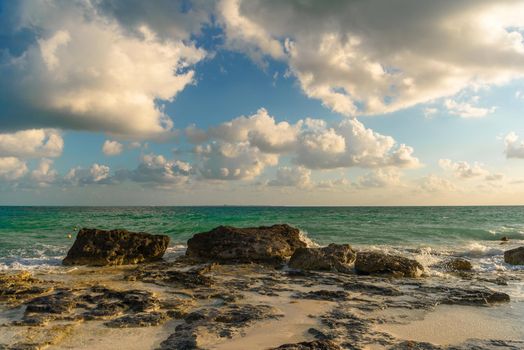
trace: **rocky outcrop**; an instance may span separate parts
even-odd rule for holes
[[[519,247],[514,249],[509,250],[504,252],[504,261],[509,264],[514,265],[524,265],[524,245],[523,247]]]
[[[340,350],[340,347],[334,343],[328,340],[315,340],[315,341],[295,343],[291,344],[285,344],[271,350]]]
[[[422,265],[415,260],[406,258],[401,256],[387,254],[379,252],[358,252],[355,262],[355,271],[359,274],[367,275],[372,274],[388,274],[397,277],[420,277],[424,270]]]
[[[460,258],[455,258],[453,259],[445,262],[444,265],[445,268],[452,271],[469,271],[473,269],[473,267],[470,261],[466,259]]]
[[[161,259],[169,243],[169,237],[165,235],[153,235],[146,233],[136,233],[125,230],[103,230],[82,228],[79,232],[74,243],[63,262],[64,265],[87,265],[94,266],[117,265],[134,264]]]
[[[248,263],[254,262],[259,263],[279,264],[283,262],[294,253],[296,249],[306,247],[306,243],[301,238],[299,230],[288,225],[284,224],[282,225],[274,225],[269,227],[247,228],[238,228],[227,226],[220,226],[210,231],[196,234],[188,241],[186,256],[195,259],[207,261]]]
[[[293,268],[305,270],[330,271],[348,273],[353,271],[352,265],[356,258],[356,253],[349,244],[331,244],[326,247],[320,248],[298,248],[294,253],[289,261],[288,265]]]

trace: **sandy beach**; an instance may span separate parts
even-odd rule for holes
[[[396,278],[376,276],[361,276],[349,273],[302,271],[255,264],[195,264],[181,255],[171,255],[167,261],[124,267],[62,267],[30,274],[12,272],[1,275],[3,289],[0,313],[0,343],[3,349],[226,349],[446,349],[516,349],[524,347],[524,324],[520,321],[524,304],[515,294],[524,276],[522,270],[497,274],[499,284],[495,284],[494,274],[456,273],[418,278]],[[512,297],[509,302],[485,302],[490,292],[506,292]],[[508,282],[501,286],[501,278]],[[33,300],[44,297],[36,304]],[[127,299],[134,301],[125,305]]]

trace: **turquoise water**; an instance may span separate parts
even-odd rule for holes
[[[480,255],[495,255],[500,253],[499,241],[502,236],[508,236],[514,244],[524,240],[524,207],[514,207],[0,207],[0,267],[7,268],[56,264],[73,242],[67,235],[82,227],[116,228],[170,235],[173,245],[182,244],[195,233],[208,230],[219,225],[248,226],[268,225],[276,223],[287,223],[302,229],[315,243],[324,244],[333,242],[391,247],[431,247],[435,249],[453,249]]]

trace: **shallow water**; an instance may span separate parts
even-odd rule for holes
[[[172,242],[171,251],[178,249],[195,233],[208,230],[219,225],[250,226],[286,223],[300,228],[311,239],[320,245],[335,242],[411,253],[427,266],[439,261],[441,256],[456,255],[471,258],[479,269],[490,270],[516,268],[505,265],[502,260],[502,251],[524,243],[524,207],[294,207],[223,207],[0,207],[0,269],[29,268],[54,266],[58,265],[71,244],[75,233],[80,227],[118,228],[170,235]],[[510,244],[500,246],[500,239],[503,235],[511,239]]]

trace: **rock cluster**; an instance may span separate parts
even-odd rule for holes
[[[162,258],[166,250],[169,243],[169,237],[165,235],[153,235],[146,233],[136,233],[125,230],[112,230],[108,231],[104,230],[83,228],[78,233],[75,242],[68,252],[66,257],[63,261],[63,265],[87,265],[94,266],[117,265],[134,264],[152,261]]]

